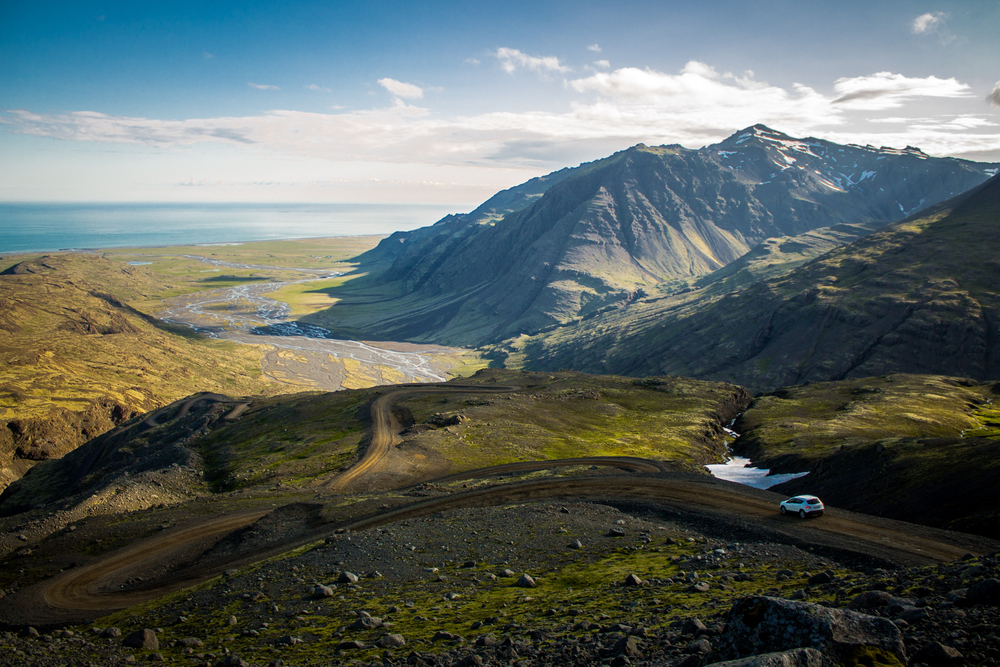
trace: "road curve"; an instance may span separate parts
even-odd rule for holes
[[[518,462],[475,469],[443,476],[429,481],[431,483],[439,484],[470,479],[478,479],[507,474],[512,474],[564,467],[591,466],[611,467],[630,472],[644,472],[649,473],[668,472],[669,468],[662,461],[626,456],[594,456],[586,457]]]
[[[660,462],[631,457],[589,457],[515,463],[462,472],[429,481],[439,483],[560,467],[590,465],[614,467],[632,473],[582,477],[550,478],[486,486],[416,501],[366,516],[318,526],[287,540],[207,566],[178,556],[187,548],[215,540],[268,514],[259,510],[211,518],[147,539],[84,567],[72,569],[33,588],[30,613],[25,605],[21,622],[50,623],[93,618],[204,581],[227,568],[270,557],[320,539],[338,528],[359,530],[454,509],[543,500],[583,499],[651,502],[684,511],[735,521],[751,522],[790,543],[821,546],[866,555],[885,562],[908,566],[950,561],[969,553],[997,550],[997,543],[985,538],[872,517],[830,508],[821,519],[804,521],[777,513],[777,494],[691,473],[668,472]],[[394,389],[376,399],[371,406],[373,438],[361,461],[336,479],[332,488],[341,492],[378,467],[398,438],[399,427],[391,411],[396,402],[415,395],[437,393],[501,393],[517,391],[520,387],[469,385],[408,386]],[[122,589],[121,583],[135,573],[173,558],[185,565],[140,588]],[[197,400],[233,399],[212,394],[191,398],[180,408],[183,416]]]
[[[398,401],[422,394],[459,393],[506,393],[517,391],[522,387],[511,386],[448,385],[404,385],[389,391],[375,400],[371,405],[372,433],[370,443],[363,456],[357,463],[334,480],[329,486],[331,490],[341,492],[345,491],[362,476],[374,471],[386,457],[392,446],[399,443],[398,426],[392,412],[392,408]]]

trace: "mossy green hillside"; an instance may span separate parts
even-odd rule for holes
[[[198,439],[189,445],[202,456],[205,467],[205,477],[217,492],[279,484],[296,487],[321,482],[355,460],[369,424],[368,408],[375,395],[372,390],[349,390],[332,393],[304,393],[256,400],[238,421],[221,425],[203,438]]]
[[[992,384],[983,384],[960,378],[926,375],[891,374],[884,376],[783,388],[756,398],[737,423],[736,428],[742,434],[737,451],[751,453],[754,459],[772,460],[782,456],[794,456],[798,464],[808,466],[841,448],[889,438],[957,438],[988,433],[983,427],[996,417],[992,404]]]
[[[415,425],[405,436],[407,441],[434,451],[452,463],[450,472],[521,461],[597,456],[633,456],[669,461],[680,466],[714,461],[722,454],[722,426],[748,399],[743,389],[724,383],[699,382],[680,378],[665,378],[642,381],[617,376],[595,376],[570,372],[536,373],[489,369],[461,381],[522,386],[521,390],[503,394],[425,394],[398,403]],[[443,420],[456,422],[446,428],[435,425]]]

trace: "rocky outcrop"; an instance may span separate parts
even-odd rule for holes
[[[849,611],[829,608],[814,604],[764,596],[757,596],[738,600],[728,614],[726,630],[718,642],[717,655],[728,658],[742,658],[755,655],[809,648],[816,650],[835,664],[849,666],[874,664],[904,667],[906,663],[905,648],[900,630],[889,620]]]

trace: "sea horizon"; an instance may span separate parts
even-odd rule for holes
[[[0,202],[0,254],[18,254],[129,247],[153,247],[368,235],[388,235],[397,231],[407,231],[433,224],[446,215],[463,211],[467,206],[442,204],[248,203],[140,202]]]

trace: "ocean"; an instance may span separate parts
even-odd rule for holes
[[[181,245],[378,234],[383,235],[430,225],[448,214],[464,211],[466,207],[455,205],[339,204],[276,204],[78,203],[74,204],[0,203],[0,253],[29,252],[119,247]]]

